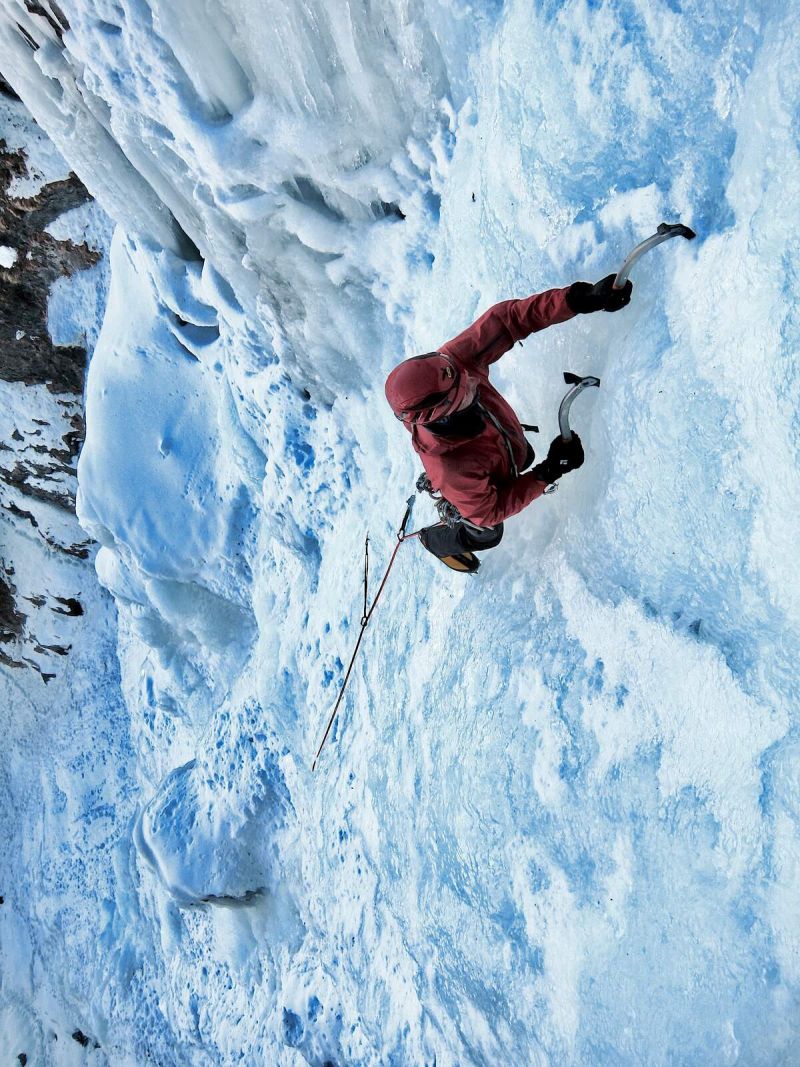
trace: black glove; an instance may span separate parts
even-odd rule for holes
[[[611,274],[594,285],[581,281],[573,283],[568,290],[566,296],[567,302],[570,308],[577,313],[586,314],[601,310],[612,312],[619,310],[630,302],[632,290],[632,284],[629,279],[620,289],[614,289],[613,284],[616,274]]]
[[[550,446],[547,457],[543,462],[533,467],[530,472],[539,480],[552,484],[561,476],[580,467],[584,461],[584,453],[581,441],[578,435],[573,431],[569,441],[565,441],[560,435],[553,440]]]

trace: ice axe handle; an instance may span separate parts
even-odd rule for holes
[[[560,405],[558,414],[559,428],[562,439],[566,442],[570,441],[573,435],[569,423],[569,414],[572,403],[581,392],[588,387],[600,387],[600,379],[593,376],[582,377],[569,373],[564,373],[565,383],[571,387],[564,397]],[[567,466],[567,460],[561,460],[560,465]]]
[[[622,288],[628,280],[629,273],[637,260],[648,251],[667,240],[676,237],[683,237],[688,240],[694,239],[697,235],[693,230],[681,223],[673,224],[661,223],[657,228],[656,233],[636,246],[628,256],[617,274],[613,283],[613,288],[618,289]]]

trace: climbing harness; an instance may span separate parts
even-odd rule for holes
[[[478,532],[483,532],[488,528],[479,526],[463,518],[457,507],[445,499],[438,490],[435,490],[426,472],[423,471],[416,483],[416,488],[419,493],[426,492],[433,500],[440,520],[440,524],[450,528],[461,525]]]
[[[423,471],[418,478],[416,484],[416,489],[418,493],[426,492],[433,500],[442,525],[452,528],[464,521],[457,508],[443,497],[439,491],[435,490],[426,472]]]
[[[406,541],[418,536],[420,532],[406,533],[406,529],[411,516],[415,496],[413,493],[408,499],[405,513],[397,534],[397,542],[384,575],[372,604],[368,605],[369,547],[369,535],[367,534],[365,541],[364,572],[364,605],[360,625],[360,632],[334,707],[328,722],[321,742],[316,752],[312,765],[312,772],[315,771],[320,755],[327,741],[347,687],[351,672],[367,626],[380,598],[395,561],[400,546]]]

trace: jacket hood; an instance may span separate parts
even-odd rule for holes
[[[447,415],[458,408],[469,390],[469,376],[455,361],[438,351],[413,357],[404,361],[392,370],[386,381],[385,390],[386,397],[397,418],[407,424],[428,423]]]

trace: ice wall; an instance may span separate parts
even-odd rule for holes
[[[112,1054],[169,1063],[265,1059],[286,1064],[788,1062],[797,1054],[796,789],[797,589],[790,560],[796,477],[796,218],[797,4],[508,4],[505,8],[412,4],[346,8],[208,2],[194,22],[182,6],[128,1],[35,14],[4,0],[4,70],[120,225],[113,251],[113,287],[87,390],[89,432],[80,468],[82,522],[101,545],[97,570],[119,605],[119,651],[140,799],[107,940],[116,946],[109,987],[128,990],[124,1009],[111,995],[91,1006]],[[574,413],[589,456],[583,469],[514,522],[474,582],[448,574],[410,545],[402,549],[319,774],[308,769],[357,633],[363,532],[371,530],[374,568],[385,564],[416,470],[404,434],[382,402],[382,379],[399,357],[436,347],[494,300],[609,272],[663,217],[695,226],[696,246],[659,248],[636,271],[634,301],[623,314],[585,317],[536,336],[496,367],[497,380],[521,414],[553,433],[563,370],[600,374],[604,385]]]

